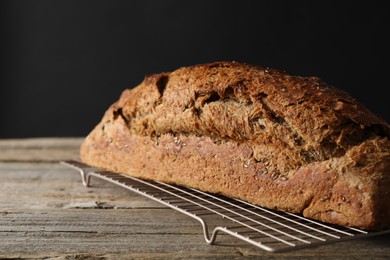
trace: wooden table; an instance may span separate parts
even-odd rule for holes
[[[78,159],[78,148],[83,138],[42,138],[38,139],[0,140],[0,258],[57,259],[97,259],[106,258],[110,259],[149,258],[155,259],[200,258],[222,259],[267,257],[279,259],[303,258],[354,259],[390,259],[390,234],[336,243],[313,248],[297,250],[284,253],[270,253],[227,236],[216,245],[208,245],[204,240],[200,225],[197,221],[143,197],[104,181],[97,179],[93,181],[93,186],[89,188],[82,187],[80,177],[77,172],[60,164],[60,160]]]

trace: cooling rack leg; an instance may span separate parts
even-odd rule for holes
[[[90,181],[90,175],[86,173],[83,169],[80,169],[79,171],[81,175],[83,186],[88,187],[89,187]]]
[[[83,186],[88,187],[90,186],[90,180],[91,176],[90,173],[88,173],[82,168],[74,164],[76,163],[72,161],[61,161],[60,163],[78,171],[80,171],[79,172],[81,176]]]

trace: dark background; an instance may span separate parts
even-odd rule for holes
[[[215,61],[232,60],[281,69],[293,74],[318,76],[326,82],[347,91],[372,111],[390,122],[390,114],[387,94],[389,71],[389,9],[385,1],[203,1],[166,0],[112,1],[14,1],[0,1],[0,48],[1,52],[0,99],[0,138],[38,137],[45,136],[84,136],[98,123],[106,108],[118,98],[123,89],[132,87],[141,82],[146,74],[170,71],[182,66]]]

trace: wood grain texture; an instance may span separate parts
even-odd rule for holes
[[[92,187],[84,188],[77,172],[59,164],[58,160],[77,158],[81,138],[44,138],[21,140],[0,140],[0,258],[31,259],[209,259],[252,259],[264,258],[287,259],[317,258],[336,259],[388,259],[390,255],[390,235],[386,235],[337,243],[313,248],[281,253],[269,253],[225,235],[218,237],[216,245],[208,245],[204,240],[200,225],[197,221],[138,195],[98,179],[92,179]]]
[[[0,140],[0,161],[5,162],[43,162],[53,162],[63,160],[79,159],[79,147],[83,139],[84,138],[31,138],[27,139],[16,139]]]

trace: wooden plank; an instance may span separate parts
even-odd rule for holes
[[[204,240],[200,224],[191,218],[129,191],[98,179],[92,179],[92,187],[88,188],[82,187],[79,173],[56,162],[64,156],[63,150],[68,152],[65,159],[75,154],[82,139],[77,138],[67,139],[42,139],[16,140],[0,140],[0,155],[4,160],[0,164],[0,258],[45,259],[70,259],[89,258],[100,259],[157,259],[206,258],[217,259],[254,258],[265,257],[281,259],[301,258],[358,259],[365,258],[386,259],[390,258],[390,234],[376,237],[348,241],[312,248],[276,254],[269,253],[225,235],[218,237],[217,245],[208,245]],[[36,151],[39,155],[28,155],[31,150]],[[16,151],[20,151],[22,156],[15,157]]]
[[[7,162],[56,162],[62,160],[75,160],[79,159],[79,147],[83,139],[83,138],[78,137],[74,138],[38,138],[16,139],[12,139],[0,140],[0,161]]]

